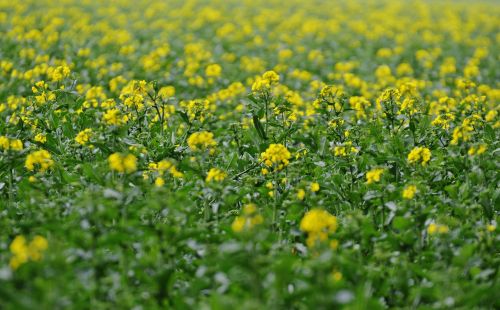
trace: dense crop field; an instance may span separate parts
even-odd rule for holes
[[[197,0],[179,1],[147,0],[82,1],[78,0],[0,0],[0,309],[442,309],[500,309],[499,163],[500,105],[499,71],[500,5],[494,1],[441,1]]]

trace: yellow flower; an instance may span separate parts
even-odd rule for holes
[[[45,135],[46,134],[38,133],[34,138],[35,141],[43,144],[44,143],[45,143],[47,139]]]
[[[29,255],[31,259],[31,260],[36,261],[40,260],[42,252],[46,250],[48,247],[48,243],[46,239],[44,237],[40,236],[35,236],[33,240],[30,242],[29,247]]]
[[[297,192],[297,199],[302,200],[304,200],[305,196],[306,193],[304,189],[299,189]]]
[[[126,172],[127,173],[131,173],[137,170],[137,158],[132,154],[126,154],[126,155],[119,153],[113,153],[115,154],[111,154],[108,158],[108,162],[111,169],[119,172],[122,173]]]
[[[485,144],[480,144],[477,146],[471,146],[468,151],[468,154],[471,156],[476,155],[480,155],[484,153],[487,149],[487,145]]]
[[[313,192],[318,192],[320,188],[320,187],[319,183],[315,182],[313,182],[312,184],[311,182],[310,189]]]
[[[205,181],[207,182],[211,182],[213,181],[218,182],[222,182],[227,176],[227,174],[223,171],[219,169],[215,168],[211,168],[207,174]]]
[[[242,231],[243,231],[244,227],[245,227],[245,223],[246,221],[244,217],[241,217],[239,216],[235,218],[231,226],[231,227],[233,231],[238,233]]]
[[[106,111],[103,115],[103,120],[105,124],[110,125],[121,125],[127,122],[129,118],[125,115],[121,115],[121,113],[118,109],[114,108]]]
[[[272,71],[266,71],[262,76],[263,79],[269,81],[270,84],[275,84],[279,82],[280,78],[280,77],[276,72],[271,70]]]
[[[69,76],[69,75],[71,71],[70,71],[69,67],[65,66],[59,66],[56,68],[50,68],[49,71],[49,75],[51,76],[51,80],[55,82],[60,81],[64,78]]]
[[[215,152],[215,147],[217,144],[215,140],[214,141],[214,137],[213,133],[206,131],[202,131],[200,132],[196,132],[190,135],[187,141],[188,145],[192,151],[201,151],[208,150],[211,155]]]
[[[148,167],[150,171],[155,171],[157,172],[159,176],[163,176],[165,172],[169,172],[174,178],[181,178],[183,177],[183,173],[177,170],[177,169],[173,163],[168,160],[163,160],[157,163],[150,163]]]
[[[8,139],[10,138],[4,136],[0,136],[0,149],[6,150],[21,151],[23,148],[23,144],[21,140],[17,139]]]
[[[402,195],[404,199],[413,199],[417,191],[417,187],[414,185],[407,185],[404,189]]]
[[[281,170],[289,164],[289,159],[291,158],[291,154],[284,145],[280,144],[271,144],[265,152],[261,153],[261,162],[263,162],[265,166],[269,168],[273,168],[275,170]]]
[[[51,157],[50,153],[48,153],[48,151],[42,149],[42,150],[32,152],[32,153],[28,154],[25,161],[25,166],[27,170],[31,171],[35,170],[35,167],[38,166],[39,172],[43,172],[52,167],[54,163]]]
[[[0,136],[0,148],[5,150],[9,150],[10,148],[10,143],[9,138],[8,138],[4,136]]]
[[[23,148],[23,144],[21,140],[17,139],[12,139],[14,140],[10,140],[10,149],[14,150],[15,151],[21,151]]]
[[[333,281],[337,282],[341,280],[342,280],[343,276],[341,275],[343,274],[337,271],[333,271],[332,273],[332,277]]]
[[[14,256],[10,259],[10,263],[11,268],[15,270],[16,269],[21,265],[27,262],[29,258],[29,253],[28,255],[29,250],[26,242],[26,238],[23,236],[17,236],[12,242],[10,246],[10,250],[13,255]]]
[[[252,92],[259,93],[259,92],[268,91],[270,90],[272,86],[278,83],[280,78],[278,74],[274,71],[266,71],[262,76],[257,78],[253,84],[252,87]]]
[[[411,164],[417,163],[421,163],[422,166],[425,166],[429,161],[431,157],[431,152],[428,148],[422,147],[414,147],[408,155],[408,162]]]
[[[175,96],[175,88],[172,86],[164,86],[166,87],[162,87],[159,91],[158,94],[161,98],[166,99],[170,98],[171,97]]]
[[[81,145],[85,145],[90,139],[92,134],[92,129],[88,128],[81,131],[79,132],[75,138],[75,141]]]
[[[211,77],[216,78],[221,76],[222,69],[220,65],[216,64],[211,64],[206,67],[205,73],[207,77]]]
[[[432,223],[428,225],[427,232],[431,235],[439,233],[440,234],[445,234],[449,232],[449,230],[448,226],[439,224]]]
[[[329,234],[335,232],[337,228],[337,218],[326,211],[321,209],[312,209],[305,214],[300,223],[300,229],[308,234],[306,242],[309,247],[313,247],[317,242],[321,242],[327,240]]]
[[[488,111],[488,112],[485,117],[485,121],[487,122],[491,122],[495,119],[498,114],[499,113],[495,110],[492,110]]]
[[[371,184],[375,182],[379,182],[383,173],[385,169],[381,168],[374,168],[366,173],[367,184]]]
[[[164,179],[161,177],[157,177],[155,180],[155,186],[158,187],[162,187],[165,183]]]
[[[237,233],[241,232],[246,229],[246,230],[250,230],[255,226],[263,223],[263,218],[261,214],[259,214],[258,209],[256,205],[252,203],[243,206],[243,213],[241,216],[237,216],[234,220],[231,226],[232,230]]]
[[[15,270],[20,266],[25,263],[29,260],[36,261],[40,260],[42,258],[42,254],[48,247],[48,242],[44,237],[40,236],[35,236],[32,241],[28,244],[26,239],[23,235],[18,235],[12,242],[10,246],[10,250],[13,255],[10,260],[9,264],[11,268]]]

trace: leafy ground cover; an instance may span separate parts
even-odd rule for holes
[[[397,308],[426,309],[491,309],[499,307],[498,169],[499,99],[498,51],[500,6],[495,1],[234,1],[223,0],[0,1],[0,309],[374,309]]]

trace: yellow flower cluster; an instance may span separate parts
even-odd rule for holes
[[[320,186],[319,183],[316,182],[312,182],[310,185],[310,190],[313,192],[318,192],[320,190]]]
[[[365,97],[361,96],[354,96],[349,99],[350,106],[356,111],[356,116],[359,120],[360,119],[366,118],[366,111],[371,105],[371,104]]]
[[[308,234],[308,239],[307,237],[306,243],[308,247],[313,247],[317,243],[323,242],[327,240],[329,235],[337,230],[337,218],[325,210],[321,209],[312,209],[305,214],[300,223],[300,229]]]
[[[414,185],[408,185],[403,189],[402,196],[405,199],[413,199],[417,191],[417,187]]]
[[[211,168],[208,172],[205,181],[208,182],[213,182],[211,181],[219,182],[223,181],[227,176],[227,173],[219,169],[215,168]]]
[[[326,85],[321,89],[319,97],[321,98],[321,100],[331,106],[334,110],[334,111],[338,112],[342,111],[343,108],[341,102],[338,100],[345,96],[344,90],[342,86]],[[356,101],[356,99],[353,100]]]
[[[91,138],[92,133],[92,129],[88,128],[87,128],[82,131],[79,132],[75,138],[75,140],[78,144],[83,145],[85,145]]]
[[[431,152],[428,148],[424,147],[414,147],[408,155],[407,159],[410,164],[419,163],[423,166],[424,166],[430,161],[431,157]]]
[[[471,138],[472,133],[474,129],[480,126],[482,120],[481,119],[478,115],[471,115],[473,116],[467,118],[463,120],[462,124],[454,128],[453,134],[452,135],[452,139],[450,143],[452,145],[457,145],[459,142],[461,140],[465,142],[469,141]]]
[[[6,150],[21,151],[23,148],[23,144],[21,140],[17,139],[9,139],[8,137],[4,136],[0,136],[0,149]]]
[[[137,158],[133,154],[129,154],[113,153],[108,158],[108,162],[111,169],[117,171],[121,173],[131,173],[137,170]]]
[[[252,92],[257,93],[265,92],[270,90],[272,86],[278,84],[278,83],[280,79],[279,75],[274,71],[266,71],[264,74],[256,79],[252,86]]]
[[[374,168],[366,173],[367,184],[373,184],[371,183],[379,182],[381,178],[381,176],[385,170],[386,169],[380,168]]]
[[[40,172],[43,172],[50,168],[54,165],[54,163],[49,152],[45,150],[41,150],[35,151],[29,154],[26,158],[25,162],[25,166],[27,170],[32,171],[37,167]]]
[[[258,209],[256,205],[252,203],[243,206],[243,213],[241,216],[237,216],[234,220],[231,226],[232,230],[238,233],[244,230],[250,230],[255,226],[263,223],[263,219],[262,214],[258,213]]]
[[[55,82],[61,81],[63,79],[67,77],[68,77],[71,72],[70,68],[67,66],[59,66],[55,68],[49,68],[47,72],[50,77],[51,75],[51,80]]]
[[[205,73],[207,77],[215,78],[220,77],[222,70],[221,66],[217,64],[211,64],[206,67]]]
[[[108,125],[113,125],[118,126],[126,123],[129,119],[128,115],[123,115],[120,111],[120,110],[114,108],[106,111],[103,115],[103,122]]]
[[[437,234],[445,234],[449,232],[449,230],[448,226],[440,224],[432,223],[428,225],[427,231],[430,235]]]
[[[188,116],[190,121],[197,120],[202,122],[216,110],[216,105],[209,100],[203,99],[194,99],[196,100],[181,101],[179,105],[183,108]]]
[[[300,188],[297,192],[297,199],[300,200],[304,200],[306,193],[304,189]]]
[[[163,160],[157,163],[149,163],[148,168],[152,171],[156,171],[161,176],[163,176],[165,172],[169,172],[174,178],[181,178],[183,177],[183,173],[177,170],[176,166],[170,161],[168,160]]]
[[[288,165],[291,157],[291,154],[285,146],[281,144],[270,144],[270,145],[265,152],[261,153],[261,160],[265,166],[274,170],[278,171],[282,169]],[[268,171],[265,167],[262,172],[267,175]]]
[[[165,100],[175,96],[175,87],[173,86],[164,86],[166,87],[162,87],[158,92],[158,96]]]
[[[189,148],[193,151],[201,151],[208,150],[211,155],[215,153],[215,147],[217,144],[215,140],[214,141],[214,137],[213,133],[206,131],[202,131],[200,132],[196,132],[190,135],[187,141]]]
[[[43,144],[44,143],[47,141],[47,138],[45,134],[39,133],[34,137],[34,141],[38,142]]]
[[[48,248],[48,242],[44,237],[40,236],[35,236],[32,241],[28,243],[25,237],[20,235],[14,239],[10,245],[10,250],[13,255],[10,260],[9,265],[14,270],[18,268],[23,264],[30,260],[35,261],[39,261],[42,257],[43,252]]]
[[[485,144],[480,144],[476,146],[471,146],[468,151],[468,155],[472,156],[476,155],[480,155],[486,152],[487,148],[487,145]]]
[[[350,155],[358,153],[359,151],[356,147],[352,146],[352,142],[350,141],[348,141],[344,143],[343,144],[334,146],[333,151],[335,156],[340,157],[346,157]]]

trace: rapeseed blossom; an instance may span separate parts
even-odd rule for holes
[[[214,154],[215,152],[215,148],[217,144],[215,140],[214,141],[214,137],[213,133],[206,131],[202,131],[200,132],[196,132],[190,135],[187,141],[188,145],[192,151],[203,151],[208,150],[209,154]]]
[[[413,199],[417,191],[417,187],[414,185],[408,185],[403,189],[402,196],[405,199]]]
[[[430,161],[431,157],[431,152],[428,148],[424,147],[414,147],[408,155],[407,159],[410,164],[419,164],[419,163],[423,166],[424,166]]]
[[[377,182],[379,182],[381,178],[381,175],[384,173],[385,169],[383,168],[374,168],[366,173],[366,182],[367,184],[371,184]]]
[[[305,214],[300,223],[300,229],[308,234],[307,238],[306,243],[308,247],[313,247],[316,243],[326,241],[329,235],[333,233],[337,230],[337,218],[325,210],[321,209],[312,209]]]
[[[278,83],[280,79],[279,75],[274,71],[267,71],[260,77],[258,77],[252,86],[252,91],[257,93],[265,91],[269,91],[271,88],[271,86],[278,84]]]
[[[23,144],[21,140],[19,139],[11,139],[5,136],[0,136],[0,150],[2,150],[2,149],[6,151],[11,150],[15,151],[19,151],[23,150]]]
[[[227,173],[217,168],[211,168],[208,172],[205,181],[207,182],[211,182],[215,181],[216,182],[220,182],[224,180],[227,176]]]
[[[79,132],[75,138],[75,140],[78,144],[83,145],[85,145],[90,141],[92,133],[92,129],[88,128],[85,129]]]
[[[112,153],[108,158],[108,162],[111,169],[118,172],[123,173],[131,173],[137,170],[137,157],[132,154]]]
[[[445,234],[449,232],[449,230],[448,226],[441,224],[432,223],[428,225],[427,232],[430,234],[428,235],[441,234]]]
[[[251,203],[244,206],[242,215],[236,217],[233,221],[231,227],[234,232],[239,233],[245,230],[250,230],[257,225],[261,224],[264,220],[263,216],[259,213],[256,204]]]
[[[260,159],[266,167],[270,168],[277,171],[281,170],[285,167],[288,166],[290,158],[291,158],[291,154],[285,146],[281,144],[270,144],[270,145],[265,152],[261,153]]]
[[[45,150],[41,150],[35,151],[27,155],[25,162],[25,166],[27,170],[32,171],[36,170],[37,168],[40,172],[44,172],[50,168],[54,165],[54,161],[53,161],[49,152]]]
[[[32,241],[28,243],[25,237],[19,234],[12,242],[10,246],[10,250],[13,256],[11,258],[9,264],[12,269],[17,269],[24,264],[30,260],[35,261],[39,261],[42,257],[43,253],[48,247],[48,242],[44,237],[40,236],[35,236]]]

